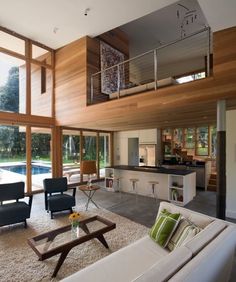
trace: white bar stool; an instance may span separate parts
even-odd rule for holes
[[[158,199],[157,194],[157,185],[160,183],[157,181],[150,181],[148,182],[151,187],[152,196],[157,200]]]
[[[115,178],[116,184],[116,192],[119,192],[120,198],[122,197],[122,193],[121,182],[122,177],[117,177]]]
[[[116,182],[117,191],[120,192],[122,191],[121,186],[121,181],[122,177],[117,177],[115,178]]]
[[[138,186],[139,179],[135,178],[130,178],[132,179],[129,179],[131,183],[131,189],[132,187],[131,192],[131,193],[135,193],[137,197],[138,189],[137,190]]]

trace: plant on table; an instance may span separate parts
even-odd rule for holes
[[[79,222],[80,214],[78,212],[74,212],[69,215],[69,219],[71,224],[71,227],[74,228],[79,227]]]

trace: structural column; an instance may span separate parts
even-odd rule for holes
[[[219,100],[217,103],[217,156],[216,160],[217,172],[217,187],[216,212],[216,216],[221,219],[225,219],[226,201],[226,104],[225,100]]]

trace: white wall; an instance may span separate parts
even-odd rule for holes
[[[114,134],[114,165],[128,165],[128,138],[139,138],[139,143],[142,144],[157,144],[157,129],[148,129],[144,130],[126,131],[124,131],[118,132]]]
[[[236,118],[236,110],[231,110],[233,111],[227,111],[226,116],[226,216],[230,218],[236,218],[236,122],[235,124]]]

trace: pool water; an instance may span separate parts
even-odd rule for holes
[[[5,167],[3,169],[20,174],[26,175],[26,165],[21,165],[17,166]],[[47,173],[48,173],[52,170],[51,169],[50,167],[46,167],[34,165],[32,165],[32,175]]]

